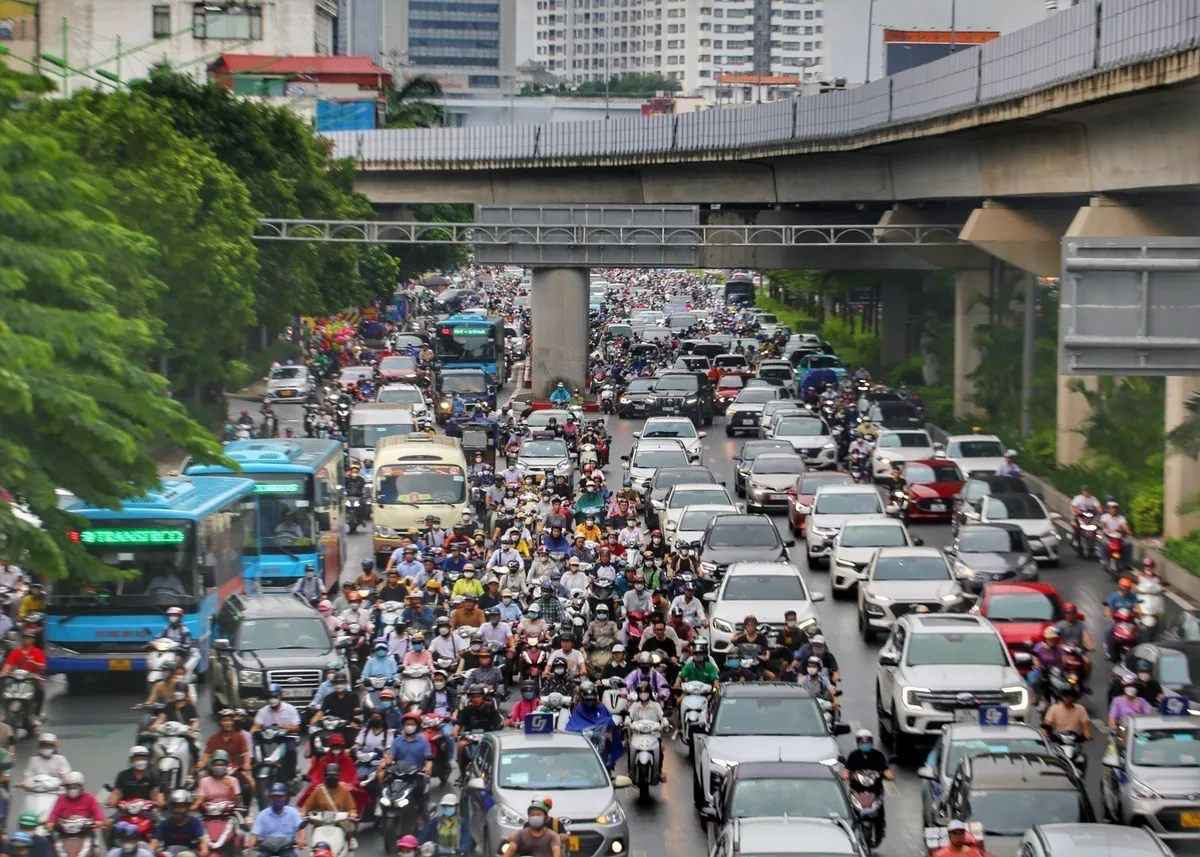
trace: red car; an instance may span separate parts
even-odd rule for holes
[[[789,497],[788,510],[789,523],[794,534],[803,535],[806,517],[797,511],[799,506],[811,507],[818,488],[824,485],[837,484],[853,484],[853,479],[849,473],[840,471],[811,471],[800,476],[793,487],[787,491]]]
[[[382,383],[416,383],[421,375],[417,362],[413,357],[404,355],[393,355],[381,359],[378,365]]]
[[[953,513],[954,498],[962,489],[965,479],[961,471],[955,463],[946,459],[928,459],[907,462],[904,467],[903,476],[906,483],[905,490],[909,498],[906,513],[907,520],[935,520],[950,521]]]
[[[1003,582],[985,584],[978,604],[972,611],[989,619],[999,632],[1009,650],[1014,653],[1031,651],[1033,645],[1042,640],[1045,629],[1055,624],[1063,618],[1063,600],[1053,585],[1037,582]]]
[[[723,414],[729,405],[743,388],[745,379],[739,375],[726,375],[717,381],[715,389],[715,398],[714,403],[716,412]]]

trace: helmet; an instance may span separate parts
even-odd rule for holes
[[[410,643],[419,642],[424,643],[425,639],[423,632],[419,631],[414,631],[410,636]]]
[[[379,695],[380,700],[393,700],[397,697],[395,691],[390,688],[384,688]]]
[[[870,729],[862,728],[855,733],[856,742],[860,742],[864,740],[868,741],[873,740],[873,734]]]
[[[332,611],[332,603],[327,600],[323,600],[319,603],[317,608],[319,612],[324,613],[328,613]]]
[[[150,756],[150,750],[146,747],[142,745],[136,745],[131,747],[128,754],[130,757],[143,756]]]
[[[487,694],[484,685],[476,683],[469,686],[467,693],[468,697],[475,696],[482,696]]]
[[[176,607],[170,607],[166,612],[167,617],[181,617],[184,615],[184,611],[180,607],[174,606]]]
[[[1048,641],[1056,639],[1060,636],[1056,628],[1052,627],[1045,628],[1043,635],[1044,639]]]
[[[1142,563],[1142,567],[1147,570],[1152,571],[1156,568],[1156,563],[1154,559],[1146,556]]]
[[[397,843],[397,848],[401,850],[417,850],[419,847],[419,843],[416,837],[410,834],[400,838]]]
[[[191,793],[183,789],[177,789],[171,792],[169,800],[169,805],[185,804],[190,806],[192,799]]]
[[[1133,584],[1132,580],[1126,577],[1122,577],[1117,581],[1118,588],[1132,588]]]
[[[638,665],[652,665],[654,661],[654,657],[652,653],[648,651],[642,651],[637,658]]]
[[[1064,614],[1073,614],[1078,612],[1076,604],[1072,602],[1065,602],[1062,608]]]
[[[228,752],[224,750],[217,750],[212,753],[210,760],[210,763],[222,762],[227,763],[231,760],[230,759]]]
[[[63,778],[63,786],[79,786],[81,787],[85,785],[85,777],[81,772],[75,771],[69,771]]]
[[[589,682],[588,682],[580,686],[580,697],[581,701],[597,701],[599,697],[595,686]]]
[[[56,746],[58,742],[56,735],[52,733],[40,733],[38,740],[38,745],[49,745]]]
[[[364,572],[370,572],[374,567],[374,563],[372,559],[364,559],[361,564],[361,566]]]
[[[32,846],[32,838],[30,834],[24,831],[17,831],[9,836],[9,846],[16,848],[28,848]],[[131,828],[132,825],[125,825]],[[135,832],[136,834],[136,828],[133,828]]]
[[[402,717],[402,722],[411,720],[415,721],[419,724],[422,720],[422,714],[417,711],[406,711]]]
[[[459,805],[459,800],[458,796],[452,793],[447,793],[439,801],[439,806],[453,806],[455,807]]]
[[[24,811],[19,815],[18,823],[20,827],[38,827],[41,823],[39,816],[34,811]]]
[[[520,683],[520,689],[522,692],[531,691],[537,692],[537,683],[531,679],[526,679]]]

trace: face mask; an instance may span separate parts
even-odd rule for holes
[[[376,649],[374,652],[374,656],[376,659],[383,660],[388,657],[387,650],[385,649]]]
[[[810,666],[807,670],[808,675],[812,676],[816,676],[819,672],[819,668]]]
[[[1138,691],[1136,687],[1129,686],[1124,688],[1124,694],[1129,697],[1133,697],[1137,696]]]
[[[438,629],[439,635],[444,636],[448,635],[450,633],[450,629],[446,627],[442,627]]]
[[[639,699],[642,701],[648,701],[650,697],[650,693],[639,693]]]
[[[149,764],[148,760],[137,760],[133,761],[131,766],[134,770],[141,771],[146,770]]]
[[[335,692],[340,693],[347,692],[348,686],[343,683],[339,683],[334,685]]]
[[[562,675],[566,673],[566,668],[562,666],[554,668],[553,672],[557,675]]]
[[[416,857],[417,852],[413,851],[398,851],[399,857]]]
[[[1139,672],[1137,675],[1139,679],[1144,682],[1148,682],[1151,678],[1151,674],[1147,672]]]
[[[168,618],[171,624],[177,624],[181,621],[181,617],[173,616]]]
[[[434,684],[435,689],[439,690],[443,690],[447,683],[440,681],[435,681]]]
[[[463,577],[467,579],[471,579],[475,576],[473,571],[463,571]]]
[[[635,589],[637,592],[641,592],[645,590],[645,588],[644,584],[635,584]]]
[[[55,752],[54,748],[41,748],[39,751],[40,755],[45,758],[51,758]]]
[[[522,693],[522,697],[526,700],[531,700],[535,697],[535,693],[531,691],[526,691]]]
[[[129,854],[136,852],[139,844],[137,841],[122,843],[121,848],[122,852]]]
[[[796,626],[796,620],[786,620],[785,623],[785,627],[791,628]]]
[[[470,650],[473,652],[477,652],[481,650],[481,643],[470,643]]]
[[[416,734],[417,728],[414,724],[404,725],[404,733],[407,735],[411,735]]]
[[[727,666],[731,669],[738,669],[740,665],[740,661],[736,658],[730,659],[727,658]]]
[[[176,691],[173,695],[175,701],[180,701],[185,700],[187,696],[186,692],[182,692]]]
[[[423,643],[413,643],[412,646],[413,651],[419,652],[423,650]]]
[[[391,701],[381,701],[379,705],[380,709],[385,711],[391,709],[393,705]]]
[[[502,597],[502,603],[506,606],[512,605],[512,598],[508,597]]]
[[[441,807],[441,815],[445,818],[452,818],[456,813],[455,807],[450,806]]]
[[[543,827],[545,823],[545,817],[539,815],[537,816],[530,816],[528,820],[531,828],[535,829],[539,829]]]
[[[78,798],[81,794],[83,790],[79,787],[69,787],[65,790],[67,795],[72,798]]]
[[[277,709],[281,706],[282,700],[280,699],[270,699],[270,705],[272,709]]]
[[[274,811],[277,814],[281,813],[283,808],[288,805],[286,799],[278,798],[271,800],[271,806]]]
[[[874,745],[870,742],[863,742],[858,745],[858,749],[863,752],[866,753],[871,751]]]

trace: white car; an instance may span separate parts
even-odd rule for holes
[[[826,469],[836,469],[838,460],[837,442],[831,430],[821,417],[813,415],[796,415],[786,414],[777,420],[771,434],[771,439],[789,441],[797,453],[803,457],[809,468]]]
[[[264,403],[275,403],[288,402],[303,403],[312,385],[308,368],[304,366],[294,365],[277,366],[270,374],[267,381],[267,388],[264,398]]]
[[[978,706],[982,704],[1007,706],[1010,723],[1023,723],[1038,714],[1029,706],[1029,693],[999,633],[985,618],[967,614],[950,615],[909,613],[896,622],[878,657],[875,695],[881,741],[902,755],[919,742],[939,738],[945,725],[960,719],[978,723]]]
[[[742,631],[744,617],[753,616],[760,622],[776,628],[782,628],[785,612],[796,610],[798,626],[806,630],[819,625],[814,603],[824,601],[824,594],[810,591],[797,569],[788,562],[740,562],[729,565],[718,589],[705,595],[704,600],[710,603],[709,618],[709,644],[713,654],[723,657],[729,652],[731,639]]]
[[[871,454],[871,469],[875,480],[882,480],[890,477],[893,467],[900,466],[907,462],[932,459],[937,451],[928,432],[920,429],[900,429],[896,430],[880,429]]]
[[[699,542],[712,519],[719,514],[737,514],[742,511],[733,504],[716,503],[718,504],[702,504],[690,505],[683,508],[676,519],[674,529],[668,528],[665,537],[667,544],[674,550],[681,544],[690,545]]]
[[[705,432],[698,432],[691,420],[685,417],[654,417],[647,420],[640,432],[635,432],[633,437],[643,440],[675,439],[681,442],[689,457],[691,463],[700,463],[702,455],[702,440],[707,436]]]
[[[812,412],[799,400],[789,399],[782,399],[766,403],[760,416],[759,433],[760,438],[770,438],[775,422],[786,416],[811,416]]]
[[[970,478],[973,473],[994,473],[999,466],[1004,463],[1005,447],[998,437],[992,435],[973,434],[951,436],[946,439],[945,457],[955,462],[966,477]]]
[[[667,539],[678,527],[678,521],[685,508],[692,505],[710,505],[714,504],[733,505],[734,501],[725,486],[717,484],[699,483],[682,483],[672,487],[667,493],[663,501],[662,508],[657,512]]]
[[[419,415],[427,414],[429,409],[422,390],[414,384],[390,384],[380,388],[376,395],[375,401],[379,403],[396,404],[403,404],[409,406],[415,418]]]
[[[1019,526],[1026,536],[1035,560],[1050,565],[1059,565],[1061,535],[1056,524],[1062,518],[1057,513],[1049,513],[1042,501],[1033,494],[1013,494],[988,495],[983,499],[980,511],[980,523],[1010,523]]]
[[[845,596],[855,589],[865,577],[866,570],[877,549],[888,547],[921,546],[922,540],[913,538],[904,524],[900,521],[885,515],[856,518],[847,522],[832,544],[830,560],[831,588],[835,599]]]
[[[807,516],[805,530],[807,560],[809,569],[826,568],[831,550],[831,544],[848,521],[865,516],[895,515],[900,510],[894,506],[886,506],[879,492],[874,486],[854,484],[833,484],[819,487],[811,505],[797,508],[798,514]]]
[[[887,631],[900,618],[910,613],[933,613],[952,612],[962,607],[964,602],[963,590],[946,557],[937,547],[879,547],[872,558],[858,587],[858,626],[865,641],[872,642],[879,631]]]
[[[622,456],[622,462],[631,480],[633,489],[640,494],[645,494],[656,471],[661,467],[677,467],[689,465],[690,459],[681,441],[676,439],[640,440],[634,447],[629,456]]]

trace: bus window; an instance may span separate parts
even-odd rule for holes
[[[434,465],[400,463],[381,467],[377,473],[379,480],[379,491],[377,502],[382,505],[393,504],[455,504],[463,502],[465,497],[465,477],[462,469],[454,465]]]
[[[264,552],[276,554],[285,553],[294,545],[313,545],[313,515],[312,492],[314,484],[313,477],[306,474],[255,474],[256,488],[261,518],[261,528]]]

